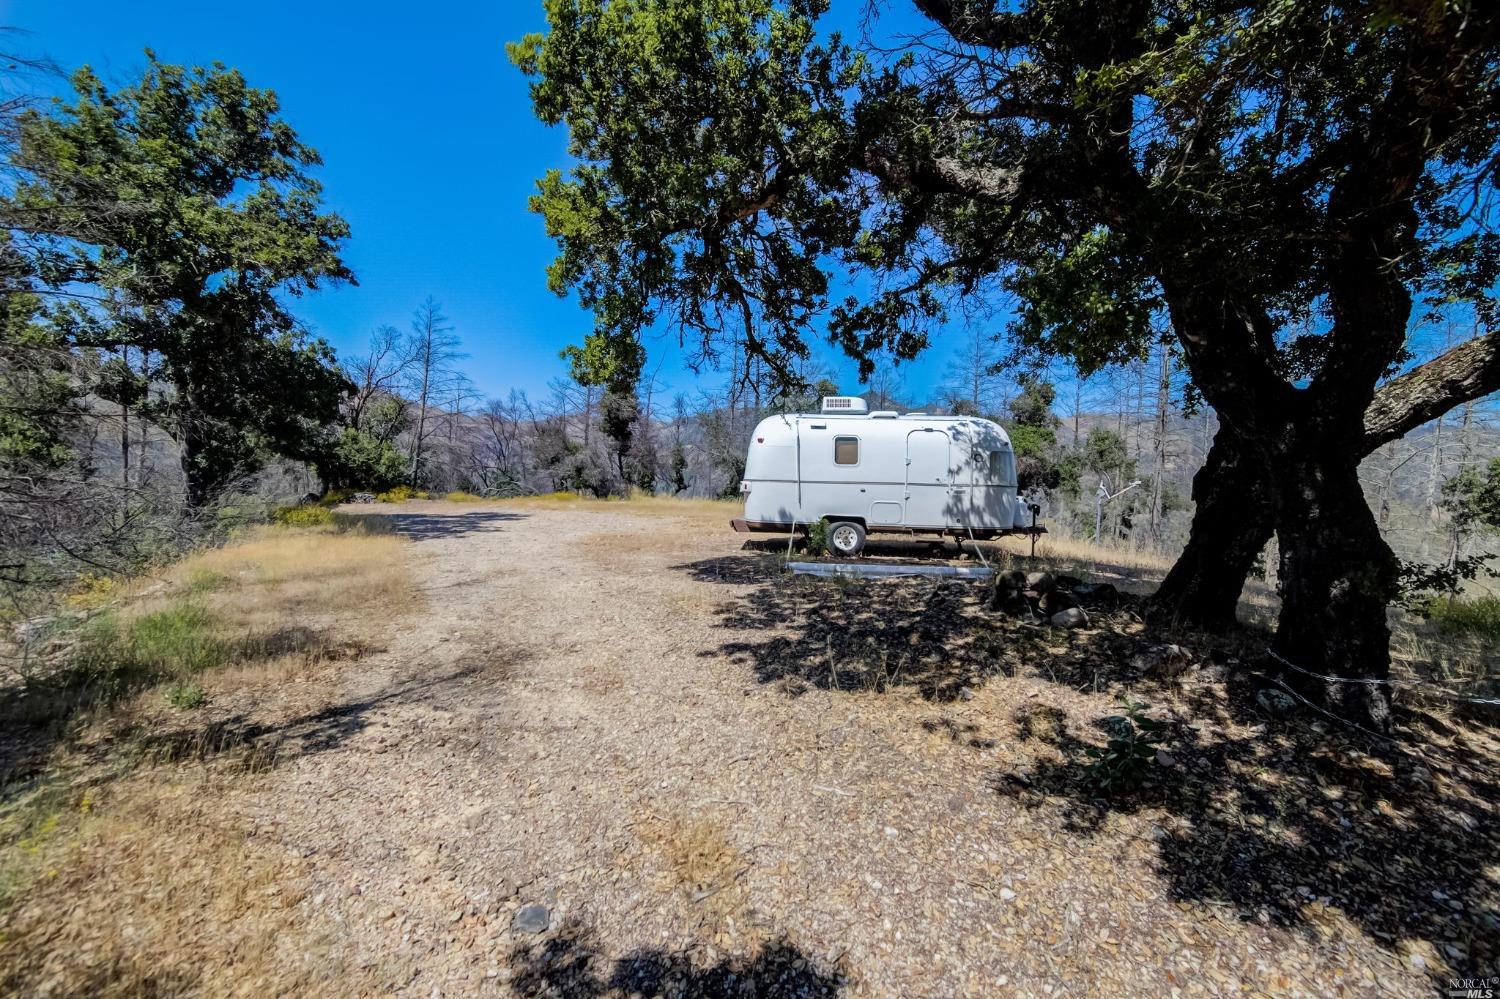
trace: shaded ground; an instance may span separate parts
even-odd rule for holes
[[[1268,719],[1255,706],[1255,680],[1229,662],[1241,649],[1146,633],[1128,605],[1073,633],[996,620],[969,583],[790,579],[722,525],[721,510],[690,505],[513,504],[498,508],[423,504],[359,512],[392,518],[413,538],[412,577],[426,598],[426,611],[397,622],[385,651],[333,670],[307,691],[304,708],[267,719],[257,706],[226,718],[223,745],[273,745],[258,776],[226,782],[216,744],[163,750],[158,780],[210,782],[209,827],[238,831],[252,856],[277,859],[276,889],[236,899],[236,927],[275,926],[271,956],[313,951],[318,960],[293,979],[263,979],[296,990],[434,995],[1435,994],[1447,975],[1496,975],[1496,752],[1492,731],[1457,721],[1402,716],[1414,748],[1349,741],[1306,718]],[[1167,725],[1168,764],[1129,799],[1097,799],[1081,772],[1084,746],[1102,744],[1118,696],[1127,689]],[[252,991],[258,986],[249,967],[228,965],[210,947],[189,974],[147,966],[136,977],[157,975],[164,991]],[[1194,666],[1182,678],[1153,673],[1149,650],[1167,637],[1190,647]],[[524,904],[546,906],[548,928],[536,935],[511,927]],[[86,955],[50,954],[48,966],[86,981]],[[91,919],[131,919],[129,907],[93,908]]]

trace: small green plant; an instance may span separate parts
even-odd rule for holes
[[[1105,747],[1088,746],[1084,753],[1092,760],[1084,766],[1084,780],[1099,793],[1109,795],[1138,786],[1144,780],[1156,758],[1158,748],[1163,738],[1165,724],[1144,715],[1149,705],[1134,701],[1126,694],[1119,705],[1125,713],[1104,719],[1110,735]]]
[[[1470,598],[1455,598],[1434,597],[1423,608],[1422,614],[1439,627],[1451,632],[1467,632],[1494,639],[1500,639],[1500,596],[1479,596]]]
[[[333,521],[332,511],[326,507],[314,504],[299,505],[279,508],[272,513],[272,521],[277,524],[289,527],[310,527],[330,525]]]
[[[178,710],[190,710],[200,707],[205,701],[205,693],[201,685],[192,681],[179,681],[168,685],[164,691],[165,698],[169,705]]]
[[[484,497],[478,495],[467,491],[459,490],[447,492],[443,498],[448,502],[457,503],[475,503],[484,502]]]
[[[231,582],[231,578],[225,574],[205,569],[199,569],[192,572],[181,588],[181,593],[185,596],[195,596],[212,592],[223,588]]]
[[[828,553],[828,526],[826,521],[820,520],[809,525],[807,533],[807,550],[809,555],[816,555]]]
[[[318,501],[319,505],[327,507],[336,506],[350,501],[355,494],[355,490],[343,489],[333,489],[326,492]]]

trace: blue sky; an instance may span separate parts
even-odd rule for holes
[[[322,155],[326,203],[349,221],[354,233],[345,250],[360,285],[320,292],[296,302],[295,312],[342,353],[358,353],[376,325],[406,326],[415,307],[429,294],[442,303],[469,355],[464,366],[481,391],[493,397],[515,386],[539,396],[564,369],[557,352],[590,329],[589,313],[547,291],[543,271],[555,248],[525,204],[537,176],[566,162],[564,132],[544,128],[532,117],[524,79],[507,63],[503,45],[545,25],[539,0],[502,0],[488,3],[354,4],[268,2],[247,6],[171,0],[132,3],[48,0],[0,0],[0,24],[30,32],[11,43],[25,53],[49,56],[67,70],[87,62],[113,83],[136,77],[147,45],[167,62],[202,64],[217,60],[241,69],[251,84],[277,91],[285,117]],[[939,383],[961,333],[901,371],[909,396],[924,397]],[[682,367],[674,341],[651,340],[647,348],[672,391],[694,392],[701,379]],[[854,390],[852,369],[824,346],[821,354],[836,368],[845,391]],[[850,16],[859,0],[843,0],[834,15]]]

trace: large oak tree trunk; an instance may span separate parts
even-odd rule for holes
[[[1283,486],[1277,529],[1281,550],[1280,583],[1282,606],[1273,651],[1292,667],[1287,678],[1310,699],[1324,704],[1335,714],[1378,732],[1389,728],[1389,704],[1384,682],[1389,674],[1389,632],[1386,613],[1397,583],[1397,560],[1383,539],[1362,491],[1357,473],[1360,456],[1354,450],[1324,447],[1289,455],[1289,461],[1279,472]],[[1329,682],[1308,674],[1347,678],[1359,682]]]
[[[1150,602],[1152,616],[1183,626],[1221,631],[1235,623],[1238,598],[1254,563],[1273,533],[1278,496],[1269,460],[1254,440],[1239,433],[1228,423],[1221,423],[1204,465],[1193,478],[1195,510],[1187,545]]]

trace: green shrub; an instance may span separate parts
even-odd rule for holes
[[[103,613],[86,624],[79,636],[70,669],[49,677],[43,685],[59,698],[50,712],[65,715],[91,703],[109,703],[144,687],[167,680],[179,680],[228,661],[234,654],[233,645],[218,636],[215,617],[204,607],[193,601],[186,601],[124,622],[114,613]]]
[[[168,685],[164,691],[164,696],[169,705],[178,710],[190,710],[201,706],[206,700],[205,692],[200,684],[190,681],[179,681]]]
[[[807,549],[809,555],[821,555],[829,552],[828,543],[828,526],[826,521],[820,520],[809,525],[807,535]]]
[[[355,494],[355,490],[345,489],[329,489],[318,501],[319,505],[327,507],[337,506],[350,501]]]
[[[228,644],[216,635],[214,616],[202,605],[192,602],[185,602],[132,620],[125,626],[123,652],[144,671],[157,676],[173,676],[196,672],[218,665],[228,657],[231,651]]]
[[[445,501],[459,503],[471,503],[484,502],[484,497],[463,490],[449,491],[444,497]]]
[[[1163,738],[1164,724],[1143,714],[1149,705],[1133,701],[1127,694],[1120,704],[1126,714],[1107,717],[1105,721],[1111,735],[1105,747],[1087,746],[1084,751],[1091,761],[1084,768],[1084,780],[1098,793],[1109,795],[1138,785],[1144,780],[1156,758],[1158,748]]]
[[[298,505],[278,508],[272,515],[272,521],[277,524],[290,527],[304,527],[325,526],[333,523],[332,511],[323,506],[311,504]]]
[[[1455,632],[1468,632],[1495,639],[1500,639],[1500,597],[1488,595],[1464,599],[1432,598],[1424,608],[1426,617],[1444,630]]]

